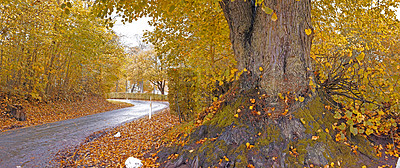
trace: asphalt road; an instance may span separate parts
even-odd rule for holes
[[[57,152],[62,149],[77,145],[81,142],[88,136],[94,132],[102,130],[106,128],[114,127],[126,122],[128,122],[148,115],[150,108],[150,102],[146,101],[128,100],[118,100],[134,104],[134,106],[122,109],[110,111],[74,119],[61,121],[37,126],[23,128],[0,133],[0,168],[16,168],[17,166],[26,167],[49,167],[49,163]],[[152,102],[152,109],[153,113],[168,107],[168,104],[164,102]]]

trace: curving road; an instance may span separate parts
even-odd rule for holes
[[[77,145],[92,133],[103,129],[117,126],[123,123],[131,121],[139,118],[148,115],[150,108],[150,102],[146,101],[128,100],[117,100],[133,104],[135,106],[92,115],[74,119],[61,121],[37,126],[18,129],[0,133],[0,168],[16,168],[16,166],[27,167],[48,167],[51,159],[59,150],[67,147]],[[153,113],[159,111],[168,107],[168,103],[164,102],[152,102],[152,109]]]

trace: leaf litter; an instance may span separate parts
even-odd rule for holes
[[[130,157],[134,157],[142,160],[143,167],[157,167],[161,164],[156,163],[158,150],[172,141],[165,138],[170,136],[171,131],[167,131],[172,129],[180,122],[176,116],[170,114],[169,110],[164,110],[154,115],[150,120],[146,117],[127,123],[117,127],[95,132],[79,145],[73,148],[65,149],[58,152],[53,163],[58,164],[59,167],[125,167],[125,161]],[[113,137],[119,132],[120,137]]]
[[[27,121],[19,121],[14,118],[10,118],[4,110],[4,108],[0,108],[0,132],[4,132],[10,130],[18,128],[39,125],[63,120],[72,119],[94,114],[113,110],[127,107],[132,106],[131,104],[116,102],[110,102],[101,97],[97,96],[87,96],[80,100],[74,101],[54,101],[45,103],[41,102],[17,101],[13,103],[21,104],[27,117]],[[0,104],[5,106],[6,102],[4,100],[0,100]]]

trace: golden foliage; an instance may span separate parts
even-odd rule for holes
[[[398,38],[400,34],[399,30],[400,24],[394,12],[394,8],[399,5],[399,1],[391,0],[381,2],[362,0],[350,3],[343,3],[339,0],[332,1],[314,1],[312,15],[315,28],[314,40],[310,57],[315,60],[315,72],[317,79],[314,85],[329,96],[328,100],[332,103],[329,108],[335,111],[335,118],[345,120],[341,123],[333,126],[339,133],[335,135],[337,141],[345,141],[352,135],[370,136],[371,135],[388,137],[398,146],[400,142],[400,137],[397,124],[400,120],[400,106],[399,102],[400,94],[398,66],[400,62],[398,46],[400,45]]]
[[[67,15],[61,8],[57,1],[47,1],[25,0],[10,1],[6,0],[1,6],[0,21],[0,91],[10,93],[15,95],[19,94],[29,99],[36,100],[67,98],[90,93],[102,94],[110,88],[114,83],[118,76],[123,54],[123,49],[119,46],[116,35],[107,30],[100,19],[96,19],[85,6],[90,5],[82,1],[75,1],[73,6],[69,3],[65,4],[64,9],[69,11]]]

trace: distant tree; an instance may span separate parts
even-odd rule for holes
[[[157,88],[163,95],[165,94],[165,90],[167,83],[167,74],[168,66],[165,59],[162,54],[159,54],[152,49],[153,50],[150,50],[147,56],[147,57],[150,61],[150,67],[147,72],[146,74],[147,78],[153,85],[157,87]]]
[[[163,95],[165,92],[165,88],[167,83],[166,78],[167,65],[161,55],[158,55],[153,49],[147,50],[143,50],[138,47],[132,47],[129,51],[127,71],[126,72],[128,76],[129,80],[135,81],[140,83],[144,81],[150,81]]]

